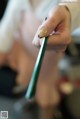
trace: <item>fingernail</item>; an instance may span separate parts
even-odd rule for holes
[[[41,38],[45,35],[47,34],[47,30],[43,29],[41,29],[38,34],[38,37]],[[47,18],[46,16],[44,20],[43,19],[43,24],[45,20],[46,22]]]
[[[41,38],[47,35],[48,31],[47,30],[43,28],[43,29],[40,30],[38,34],[38,37]]]

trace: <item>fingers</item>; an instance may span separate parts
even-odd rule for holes
[[[56,27],[63,19],[63,16],[62,18],[58,11],[56,6],[54,10],[55,11],[50,12],[52,13],[50,14],[48,19],[40,26],[39,33],[38,34],[39,38],[45,37],[49,35],[54,31]]]
[[[30,59],[31,58],[28,53],[25,49],[24,47],[22,47],[22,45],[20,47],[19,51],[17,55],[19,56],[17,57],[17,71],[18,71],[18,74],[16,79],[16,81],[18,85],[23,85],[23,86],[27,86],[31,77],[32,71],[33,70],[33,62],[32,59]],[[18,54],[19,54],[19,55]]]
[[[18,85],[27,85],[28,81],[27,79],[31,79],[27,76],[31,76],[30,75],[26,75],[29,73],[30,74],[30,70],[28,67],[29,63],[28,65],[29,61],[28,63],[28,56],[27,52],[23,46],[21,42],[17,41],[15,41],[12,49],[11,50],[7,55],[7,60],[8,64],[10,67],[18,72],[18,74],[16,78],[16,81]],[[27,70],[29,69],[29,71]]]
[[[17,69],[18,73],[16,79],[17,86],[18,87],[14,88],[13,92],[14,90],[14,93],[18,93],[25,90],[26,89],[30,79],[30,72],[28,70],[28,66],[24,60],[21,62],[20,61]]]
[[[70,36],[71,30],[70,17],[70,13],[68,13],[68,11],[64,8],[66,7],[56,7],[50,14],[49,18],[40,26],[34,38],[33,43],[34,45],[39,46],[40,46],[42,42],[42,38],[48,36],[49,36],[48,42],[48,46],[53,45],[53,46],[58,45],[65,44],[63,45],[67,44],[66,45],[70,43],[71,39],[70,37],[71,35]]]
[[[49,35],[48,41],[48,45],[68,45],[71,41],[70,33],[66,31],[60,34],[54,34],[50,36]]]
[[[49,49],[52,50],[50,49],[54,50],[58,51],[56,50],[61,51],[65,51],[65,50],[67,46],[71,41],[71,36],[69,31],[67,30],[63,31],[65,32],[60,33],[56,33],[52,35],[51,34],[48,38],[48,42],[47,45],[48,43],[47,47],[48,51]],[[34,40],[33,39],[33,44],[39,47],[42,43],[43,38],[39,39],[39,38],[36,33]]]
[[[51,13],[50,17],[44,21],[43,21],[42,25],[38,28],[37,32],[33,40],[33,44],[37,46],[41,45],[40,44],[40,42],[42,39],[40,41],[40,38],[48,36],[54,31],[57,25],[57,23],[58,25],[61,20],[60,18],[62,17],[58,18],[59,16],[59,14],[56,9],[57,9],[56,7],[55,10],[54,9],[53,13]]]
[[[18,68],[18,74],[16,78],[16,81],[18,85],[20,85],[27,86],[29,81],[28,79],[30,79],[28,75],[27,77],[27,67],[25,63],[18,64],[20,65]]]

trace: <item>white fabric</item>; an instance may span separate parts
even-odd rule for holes
[[[71,20],[72,26],[71,24],[72,28],[72,32],[73,31],[77,28],[80,27],[80,0],[71,0],[70,1],[72,1],[74,2],[69,2],[69,1],[69,0],[66,0],[65,1],[67,1],[67,2],[62,2],[62,4],[66,5],[69,9],[71,13]],[[65,0],[63,0],[61,1],[64,1]]]
[[[36,3],[36,0],[33,0],[35,3],[35,9],[33,9],[34,7],[32,7],[29,0],[9,0],[9,3],[7,7],[6,11],[2,20],[0,24],[0,51],[5,52],[7,52],[10,48],[13,42],[13,36],[14,32],[18,29],[20,21],[21,12],[26,9],[27,10],[33,10],[37,17],[42,20],[45,16],[47,16],[48,13],[51,8],[53,8],[54,5],[59,4],[57,3],[61,1],[59,0],[45,0],[43,1],[41,0],[41,4],[39,1],[39,5],[37,1]],[[73,30],[78,27],[79,27],[80,21],[80,4],[79,0],[76,1],[78,2],[74,3],[70,2],[69,4],[69,0],[64,0],[68,2],[66,4],[70,10],[72,18],[72,24],[73,28],[72,28]]]

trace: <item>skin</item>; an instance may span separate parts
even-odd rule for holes
[[[71,34],[71,27],[70,29],[71,24],[70,21],[71,17],[69,11],[63,6],[57,6],[51,11],[48,18],[39,28],[37,33],[34,38],[33,43],[35,46],[40,47],[42,40],[41,38],[44,37],[49,36],[48,41],[48,49],[52,50],[51,51],[47,51],[45,55],[41,71],[39,79],[37,84],[36,91],[36,97],[35,95],[36,100],[41,107],[45,109],[45,108],[49,106],[50,107],[58,105],[60,101],[60,94],[59,94],[57,85],[58,83],[58,66],[57,66],[59,61],[63,56],[65,50],[67,46],[71,41],[71,37],[70,32]],[[17,41],[16,39],[13,46],[9,53],[5,54],[0,53],[0,63],[1,65],[6,64],[6,61],[10,67],[18,71],[18,75],[16,79],[17,84],[20,85],[26,85],[27,86],[31,77],[31,76],[36,58],[37,57],[38,49],[33,46],[32,45],[32,41],[33,37],[36,32],[37,29],[41,22],[33,16],[35,15],[31,13],[27,14],[26,12],[23,16],[23,17],[19,32],[20,32],[21,36],[20,36]],[[31,33],[29,32],[30,30],[31,32]],[[27,23],[26,21],[27,19]],[[26,34],[27,32],[27,36]],[[35,22],[32,22],[33,21]],[[35,29],[32,29],[33,28]]]
[[[64,52],[67,46],[71,41],[71,34],[70,36],[71,30],[71,18],[70,13],[66,7],[64,6],[58,6],[56,7],[50,12],[49,17],[46,21],[42,23],[42,24],[39,28],[37,34],[36,33],[35,37],[33,41],[33,44],[38,47],[39,46],[41,45],[42,41],[41,41],[43,37],[49,36],[48,41],[48,49],[50,49],[56,51],[57,53],[57,56],[61,55],[60,53]],[[60,100],[59,97],[57,90],[57,89],[54,85],[54,89],[53,86],[51,90],[51,84],[48,83],[50,82],[45,82],[45,83],[40,85],[39,83],[38,88],[38,90],[36,98],[37,98],[39,104],[45,107],[46,106],[50,105],[54,105],[58,104],[59,100]],[[58,63],[60,59],[58,59],[57,62]],[[56,83],[54,80],[54,84],[56,84],[57,80]],[[43,90],[40,90],[40,88],[41,86],[42,87],[41,89]],[[55,57],[56,55],[56,54],[54,55]],[[54,61],[53,61],[53,62],[57,63]],[[50,97],[51,95],[51,99]]]

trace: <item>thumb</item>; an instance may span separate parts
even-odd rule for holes
[[[44,22],[42,24],[39,28],[38,33],[39,38],[46,37],[50,35],[55,29],[60,22],[62,21],[62,17],[59,13],[59,10],[57,6],[53,11],[51,11],[48,19]]]

